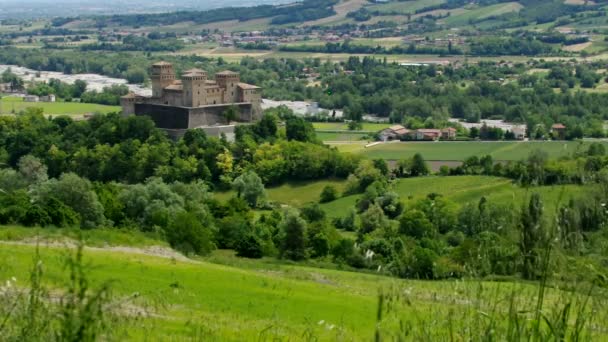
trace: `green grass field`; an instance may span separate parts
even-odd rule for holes
[[[343,122],[314,122],[313,127],[317,130],[348,130],[348,124]],[[362,131],[371,131],[376,132],[381,130],[390,126],[390,124],[386,123],[362,123]]]
[[[32,103],[28,102],[24,102],[22,98],[16,97],[3,97],[0,101],[0,114],[16,114],[28,108],[34,107],[37,108],[43,108],[44,114],[55,115],[60,115],[65,114],[78,115],[90,113],[105,113],[116,112],[121,110],[119,106],[110,106],[86,103],[60,102],[49,103],[45,102],[38,102]]]
[[[486,18],[492,16],[496,16],[507,13],[512,12],[518,12],[523,6],[516,2],[510,2],[508,3],[503,3],[482,7],[477,8],[457,15],[451,16],[445,19],[445,23],[451,26],[458,26],[467,25],[470,20],[476,20]]]
[[[405,202],[406,206],[433,193],[441,194],[446,198],[460,206],[471,202],[476,203],[484,195],[491,203],[512,203],[519,206],[524,203],[528,195],[537,192],[541,195],[546,207],[546,213],[554,213],[558,204],[567,202],[572,197],[576,197],[583,194],[589,188],[582,186],[573,185],[559,186],[550,186],[532,187],[528,189],[513,184],[512,180],[497,177],[485,176],[452,176],[448,177],[432,176],[396,180],[394,191],[398,193]],[[320,205],[330,217],[340,217],[345,215],[355,204],[360,195],[353,195],[340,198],[332,202]]]
[[[415,0],[413,1],[394,1],[389,3],[369,6],[369,11],[378,11],[381,13],[388,13],[397,12],[403,14],[411,13],[412,15],[417,10],[427,7],[441,4],[445,2],[445,0]]]
[[[364,142],[343,143],[334,145],[341,151],[360,154],[365,157],[373,159],[380,158],[390,160],[398,160],[412,157],[415,153],[420,153],[426,160],[443,161],[461,161],[472,156],[490,155],[496,160],[510,161],[523,159],[536,149],[545,150],[551,159],[569,155],[577,151],[586,149],[588,142],[563,141],[523,142],[473,142],[400,142],[380,144],[366,148]],[[608,141],[602,143],[608,145]]]
[[[344,191],[345,181],[343,180],[321,180],[323,181],[307,182],[287,183],[277,187],[271,187],[267,189],[267,194],[270,201],[297,207],[310,202],[317,202],[324,187],[329,185],[334,187],[340,192]],[[235,195],[234,191],[214,193],[215,198],[222,200],[226,200]]]
[[[515,294],[521,300],[517,310],[533,309],[536,285],[513,282],[488,282],[468,280],[427,281],[403,280],[377,275],[307,267],[303,265],[287,265],[271,259],[253,260],[237,259],[228,251],[219,251],[202,261],[177,260],[125,251],[108,251],[101,249],[85,249],[85,261],[88,266],[87,276],[90,286],[95,287],[110,280],[117,302],[127,303],[122,312],[125,318],[116,323],[115,329],[126,334],[121,340],[142,340],[281,341],[320,340],[364,341],[373,339],[376,330],[386,337],[400,330],[391,316],[377,324],[378,291],[398,294],[403,300],[394,302],[389,311],[403,322],[411,322],[410,330],[419,334],[430,327],[437,333],[447,334],[451,326],[456,336],[467,336],[467,328],[479,329],[477,333],[482,334],[484,329],[478,320],[488,317],[505,317],[509,298]],[[17,277],[17,286],[26,286],[36,246],[0,242],[0,278],[2,282],[13,277]],[[39,247],[43,270],[43,282],[57,294],[66,284],[68,275],[65,266],[66,249],[60,246],[48,247]],[[564,294],[548,288],[545,299],[549,304],[560,300]],[[137,318],[128,312],[141,312]]]
[[[353,142],[366,141],[371,140],[368,133],[354,131],[352,132],[318,132],[317,130],[316,134],[317,138],[324,142]]]

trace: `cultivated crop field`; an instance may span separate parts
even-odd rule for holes
[[[145,255],[135,248],[120,251],[98,248],[84,250],[88,284],[94,289],[111,280],[115,314],[123,318],[113,321],[113,332],[123,340],[203,340],[232,341],[253,340],[372,340],[376,334],[387,337],[403,335],[399,322],[410,326],[408,335],[442,338],[451,335],[463,338],[471,334],[470,327],[476,325],[475,334],[482,334],[487,321],[496,320],[494,330],[506,329],[509,303],[515,304],[521,312],[535,307],[537,286],[514,282],[496,282],[462,280],[428,281],[403,280],[377,275],[281,264],[269,259],[255,260],[235,259],[228,251],[219,251],[204,260],[175,259],[160,255]],[[16,286],[23,287],[28,285],[27,275],[31,267],[36,248],[32,245],[0,242],[0,281],[17,277]],[[43,270],[43,284],[59,295],[68,280],[65,264],[67,249],[56,244],[48,247],[43,244],[39,249]],[[568,298],[579,297],[574,293],[562,293],[557,290],[546,289],[544,304],[549,308]],[[586,312],[596,305],[602,305],[601,298],[594,298]],[[606,315],[601,313],[594,318],[600,322]],[[378,316],[379,307],[383,314]]]
[[[366,148],[364,142],[341,143],[335,145],[340,151],[360,154],[366,158],[375,159],[399,160],[412,157],[415,153],[420,153],[426,160],[441,161],[461,161],[472,156],[478,156],[491,155],[495,160],[512,161],[524,159],[534,150],[539,149],[546,152],[550,158],[556,158],[586,149],[588,142],[568,141],[541,141],[519,142],[481,142],[473,141],[471,142],[398,142],[379,144]],[[608,141],[602,143],[608,146]]]
[[[56,102],[52,103],[48,102],[24,102],[22,98],[16,97],[5,97],[0,100],[0,114],[15,114],[28,108],[42,108],[45,115],[56,115],[67,114],[78,115],[90,113],[104,113],[116,112],[121,110],[119,106],[110,106],[86,103],[64,102]]]

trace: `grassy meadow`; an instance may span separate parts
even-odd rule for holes
[[[69,102],[24,102],[22,97],[4,97],[0,99],[0,114],[15,114],[28,108],[43,108],[44,114],[51,115],[79,115],[91,113],[107,113],[119,111],[121,110],[119,106],[109,106],[97,104]]]
[[[340,192],[344,191],[345,184],[345,180],[335,179],[337,180],[326,180],[311,182],[295,182],[287,183],[277,187],[270,187],[266,189],[269,200],[275,202],[292,206],[298,207],[310,202],[317,202],[322,191],[325,186],[333,186]],[[213,193],[215,197],[220,200],[226,200],[235,195],[234,191]]]
[[[573,185],[553,186],[545,186],[525,188],[514,184],[512,180],[500,177],[486,176],[430,176],[412,178],[398,179],[394,182],[393,189],[407,205],[424,198],[429,194],[434,193],[440,194],[459,206],[468,203],[477,203],[483,195],[492,203],[512,203],[518,206],[523,204],[534,191],[540,193],[545,205],[547,214],[553,214],[557,206],[566,202],[572,197],[576,197],[583,194],[588,188],[584,186]],[[345,190],[346,180],[325,180],[324,181],[293,183],[267,189],[268,200],[275,203],[298,207],[314,202],[318,202],[323,188],[329,185],[334,186],[340,194]],[[343,196],[332,202],[321,204],[321,208],[326,212],[329,217],[343,217],[355,205],[361,194]],[[213,193],[216,199],[224,201],[235,195],[234,191]]]
[[[535,308],[538,289],[534,284],[464,280],[429,281],[403,280],[378,275],[309,267],[304,265],[284,264],[269,259],[255,260],[236,259],[229,251],[219,251],[203,260],[179,260],[124,251],[106,251],[102,249],[84,249],[87,282],[93,289],[110,280],[116,313],[124,318],[114,321],[113,332],[122,340],[209,340],[213,341],[342,340],[372,340],[376,336],[394,338],[398,335],[425,339],[452,336],[462,339],[484,334],[491,322],[495,331],[505,330],[510,319],[509,304],[515,303],[525,322],[526,312]],[[0,242],[0,281],[17,277],[16,287],[27,287],[27,277],[36,253],[36,246]],[[67,282],[68,275],[65,266],[67,252],[66,248],[41,245],[39,249],[43,270],[42,283],[58,295]],[[547,308],[560,305],[564,298],[579,298],[576,293],[547,289],[543,301]],[[597,306],[603,305],[603,297],[596,297],[580,311],[601,323],[606,317],[606,312],[591,316]],[[595,337],[605,336],[605,330],[592,330]],[[580,315],[579,306],[573,305],[573,311]],[[402,323],[408,327],[407,333],[403,331]],[[208,262],[220,260],[225,264]],[[379,307],[384,313],[378,317]]]
[[[532,193],[538,192],[544,201],[547,214],[554,213],[558,204],[563,204],[572,197],[583,194],[587,187],[574,185],[556,186],[545,186],[525,188],[513,184],[512,180],[498,177],[486,176],[451,176],[447,177],[431,176],[395,180],[394,190],[405,202],[406,206],[424,198],[429,194],[436,193],[453,202],[458,206],[468,203],[477,203],[481,197],[485,197],[492,203],[511,203],[518,206],[523,205]],[[328,203],[320,204],[329,217],[342,217],[354,206],[361,195],[349,195]]]
[[[426,160],[443,161],[461,161],[472,156],[491,155],[495,160],[510,161],[525,159],[532,151],[539,149],[547,152],[549,158],[558,158],[585,149],[588,143],[575,141],[544,141],[514,142],[482,142],[473,141],[469,142],[399,142],[380,144],[365,148],[366,142],[339,143],[334,145],[341,151],[359,154],[367,158],[376,159],[398,160],[412,157],[415,153],[420,153]],[[608,141],[602,143],[608,145]]]

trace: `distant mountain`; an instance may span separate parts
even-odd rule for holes
[[[225,7],[249,7],[261,5],[276,5],[294,2],[294,0],[204,0],[174,0],[170,1],[154,0],[131,0],[127,1],[111,0],[100,1],[96,0],[0,0],[0,19],[19,19],[42,18],[90,15],[134,14],[145,13],[158,13],[188,10],[207,10]]]

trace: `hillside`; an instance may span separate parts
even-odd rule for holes
[[[504,320],[509,314],[507,303],[493,306],[503,300],[520,302],[519,311],[535,305],[536,286],[513,282],[499,283],[476,281],[446,281],[436,282],[393,279],[377,275],[313,268],[296,265],[281,265],[266,260],[258,261],[237,260],[224,251],[207,259],[233,265],[229,266],[198,260],[178,260],[138,253],[138,249],[126,247],[122,250],[100,249],[84,249],[85,275],[91,292],[110,279],[112,288],[111,309],[105,314],[114,316],[102,335],[112,340],[173,339],[197,339],[229,341],[243,340],[243,336],[250,336],[254,340],[304,340],[312,338],[322,340],[370,340],[374,336],[395,337],[401,334],[396,325],[396,319],[405,324],[425,322],[435,328],[429,332],[420,325],[412,325],[408,334],[421,338],[444,338],[449,335],[463,337],[472,334],[482,336],[488,323],[478,322],[479,331],[469,332],[463,328],[478,317],[478,310],[486,310],[484,316]],[[0,242],[0,278],[20,287],[28,286],[27,276],[35,250],[34,245]],[[43,266],[42,284],[49,287],[57,297],[68,282],[68,271],[63,265],[70,252],[59,245],[43,246],[38,250]],[[544,302],[548,309],[579,298],[576,294],[566,294],[547,289]],[[380,292],[385,299],[400,293],[406,300],[384,305],[379,299]],[[605,312],[595,317],[586,317],[585,325],[603,321]],[[508,330],[505,324],[494,325],[495,334],[505,334]],[[601,297],[593,297],[595,305],[603,303]],[[601,336],[599,331],[590,331],[588,336]],[[586,310],[584,306],[575,303],[573,308]],[[523,335],[531,332],[522,327],[519,333]],[[20,323],[10,319],[11,328]],[[385,313],[377,317],[378,307]],[[5,294],[0,294],[0,300],[6,300]],[[9,279],[16,276],[15,284]]]

